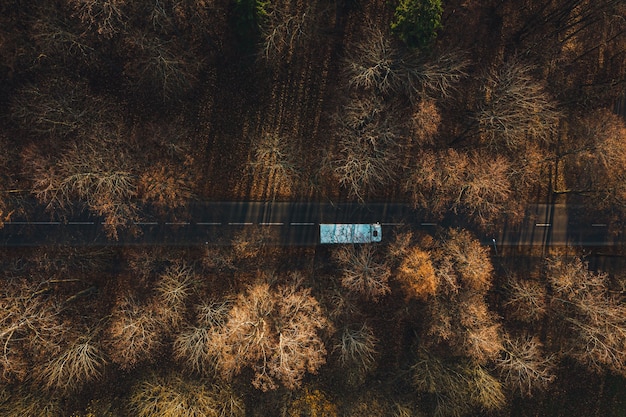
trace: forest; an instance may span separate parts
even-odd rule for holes
[[[574,207],[581,219],[608,218],[608,234],[623,237],[626,215],[626,123],[623,105],[626,92],[626,3],[620,0],[12,0],[1,1],[0,12],[0,225],[42,212],[61,223],[77,213],[99,219],[111,245],[0,247],[0,415],[10,417],[214,416],[219,417],[618,416],[626,416],[626,266],[623,245],[602,249],[565,247],[495,249],[480,243],[487,230],[519,223],[532,203],[556,203]],[[123,245],[140,221],[186,221],[192,204],[205,201],[403,202],[441,222],[431,231],[385,226],[383,242],[361,245],[281,246],[266,226],[243,227],[223,246]]]

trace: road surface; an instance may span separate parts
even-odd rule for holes
[[[268,202],[209,202],[193,204],[183,220],[163,221],[146,214],[146,220],[136,224],[137,236],[121,233],[118,242],[108,238],[102,226],[102,220],[84,214],[62,220],[52,220],[42,212],[35,218],[22,219],[14,218],[0,230],[0,244],[5,246],[74,245],[172,245],[227,244],[236,232],[251,227],[269,228],[278,243],[286,245],[313,245],[318,243],[319,223],[367,223],[380,222],[383,227],[383,242],[390,236],[389,231],[395,227],[434,230],[439,226],[449,226],[445,223],[439,224],[425,212],[416,210],[405,204],[370,203],[365,205],[351,204]],[[585,224],[570,216],[566,206],[540,204],[530,206],[524,219],[520,224],[512,226],[505,223],[478,236],[484,244],[501,246],[610,246],[621,244],[621,238],[609,235],[607,224],[598,219],[595,223]]]

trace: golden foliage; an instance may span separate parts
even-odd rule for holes
[[[337,406],[329,400],[328,396],[322,391],[317,389],[311,390],[309,388],[305,388],[301,395],[290,404],[288,413],[289,417],[337,417],[338,413]]]
[[[430,296],[435,294],[437,287],[437,280],[434,268],[430,259],[430,255],[418,247],[413,247],[408,249],[406,254],[397,272],[397,277],[403,287],[408,298],[414,298],[424,300]]]

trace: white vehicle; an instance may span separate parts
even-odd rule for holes
[[[380,242],[382,238],[382,229],[380,223],[373,224],[320,224],[320,244],[335,244],[350,243],[354,244],[363,243]]]

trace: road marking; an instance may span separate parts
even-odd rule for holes
[[[405,224],[403,223],[381,223],[382,226],[402,226]]]
[[[292,226],[310,226],[315,225],[315,223],[299,222],[293,222],[289,224]]]
[[[165,222],[165,225],[188,225],[191,223],[187,222]]]
[[[246,225],[253,225],[253,223],[251,222],[230,222],[227,224],[233,226]]]
[[[424,222],[425,223],[420,223],[421,226],[434,226],[438,225],[436,223]]]
[[[66,224],[71,225],[92,225],[96,223],[94,222],[69,222]]]
[[[594,227],[607,227],[607,224],[605,223],[595,223],[590,226]]]
[[[59,225],[62,223],[60,222],[43,222],[37,221],[31,222],[13,221],[15,222],[6,222],[5,224],[25,225]]]
[[[137,222],[134,224],[139,225],[158,225],[158,222]]]
[[[259,223],[259,225],[266,226],[281,226],[285,224],[281,222],[267,222],[265,223]]]
[[[222,224],[221,222],[199,222],[195,224],[201,226],[218,226]]]
[[[536,223],[535,227],[551,227],[551,223]]]

